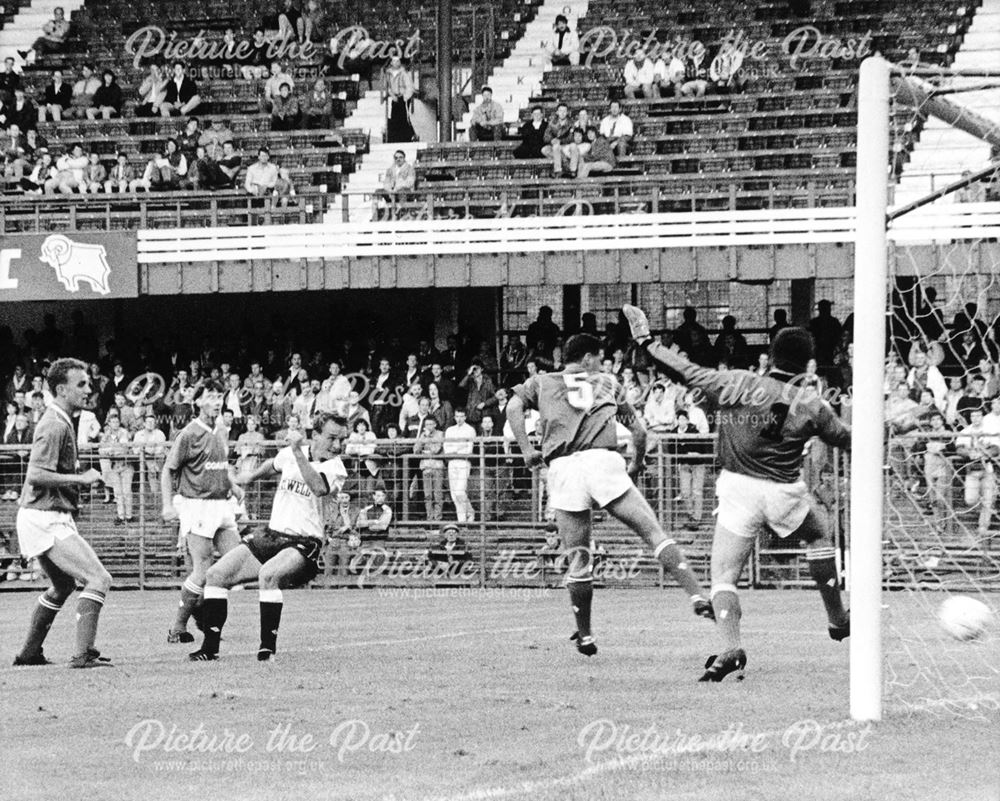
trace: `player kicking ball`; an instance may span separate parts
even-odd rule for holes
[[[228,589],[238,584],[255,580],[259,582],[260,644],[257,654],[258,661],[267,661],[275,654],[277,637],[283,606],[282,587],[296,586],[311,580],[318,572],[317,560],[324,543],[324,528],[320,498],[340,490],[349,475],[339,457],[334,455],[337,434],[342,431],[343,420],[327,413],[321,417],[319,432],[307,447],[302,431],[289,431],[286,440],[289,444],[252,473],[237,477],[239,484],[248,484],[263,477],[280,476],[267,527],[260,527],[245,535],[238,546],[221,557],[207,572],[202,617],[204,636],[201,648],[188,656],[191,661],[213,661],[217,659],[222,631],[228,616]]]
[[[562,372],[536,375],[516,387],[507,407],[507,418],[529,469],[547,464],[550,505],[554,509],[558,528],[570,559],[566,582],[578,629],[573,636],[578,651],[590,657],[598,652],[591,628],[592,583],[591,510],[595,503],[638,534],[654,550],[654,555],[690,597],[696,615],[712,619],[712,608],[677,544],[666,536],[652,509],[632,481],[641,470],[646,450],[646,429],[625,397],[625,391],[612,375],[600,372],[602,342],[588,333],[571,336],[564,346],[565,368]],[[631,431],[636,452],[629,466],[618,451],[617,419]],[[541,451],[535,450],[526,433],[524,410],[534,409],[540,413]]]
[[[811,336],[804,328],[783,328],[772,343],[770,356],[771,370],[764,377],[746,370],[718,371],[693,364],[674,347],[669,348],[652,340],[645,313],[627,304],[623,309],[634,339],[657,363],[678,373],[689,386],[699,389],[719,407],[718,454],[721,468],[717,481],[718,514],[712,553],[712,602],[726,650],[709,658],[700,681],[716,683],[732,672],[742,672],[747,660],[740,638],[741,609],[736,585],[760,532],[767,526],[780,537],[806,541],[808,566],[827,610],[829,636],[839,642],[850,635],[849,612],[842,606],[833,543],[826,520],[801,478],[804,447],[814,435],[833,447],[850,448],[850,432],[827,403],[794,380],[803,374],[814,350]]]
[[[100,473],[93,469],[77,474],[77,438],[72,416],[86,407],[91,390],[87,365],[75,359],[61,358],[52,363],[46,378],[54,398],[36,425],[16,521],[21,556],[27,559],[36,558],[52,585],[36,602],[25,644],[14,660],[14,666],[50,665],[43,652],[43,643],[57,614],[80,582],[84,586],[77,602],[76,652],[69,663],[72,668],[110,667],[111,663],[94,648],[99,616],[113,580],[92,548],[77,532],[75,517],[78,512],[79,490],[100,480]]]
[[[192,572],[183,583],[176,617],[167,634],[167,643],[191,643],[195,637],[186,629],[189,618],[193,617],[201,628],[200,611],[207,570],[212,563],[214,553],[226,554],[240,542],[234,506],[229,499],[230,493],[242,499],[242,489],[232,481],[227,458],[227,446],[215,427],[223,399],[223,387],[216,382],[209,382],[199,389],[194,401],[199,409],[199,415],[184,427],[176,439],[167,457],[161,474],[162,516],[165,522],[179,521],[179,538],[186,543],[192,562]],[[174,496],[175,480],[178,494]]]

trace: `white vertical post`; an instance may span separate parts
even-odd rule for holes
[[[884,400],[883,396],[888,268],[887,223],[889,152],[889,65],[883,58],[871,57],[862,62],[859,81],[854,308],[854,342],[850,508],[851,607],[852,625],[850,644],[850,715],[855,720],[881,720],[883,680],[881,616],[884,465]]]

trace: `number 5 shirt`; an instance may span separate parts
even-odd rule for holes
[[[602,373],[589,374],[582,370],[568,371],[534,375],[513,390],[527,409],[535,409],[539,412],[543,459],[547,464],[554,459],[584,450],[595,449],[617,450],[618,440],[615,423],[619,407],[625,404],[625,391],[612,374]]]

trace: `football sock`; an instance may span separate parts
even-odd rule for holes
[[[37,599],[32,615],[26,640],[19,656],[23,658],[28,658],[36,656],[41,652],[44,641],[50,628],[62,606],[62,601],[58,600],[52,590],[48,590]]]
[[[204,600],[202,606],[202,611],[204,630],[204,639],[200,650],[214,655],[218,653],[221,637],[221,632],[228,617],[228,589],[206,585],[204,592]]]
[[[725,643],[725,650],[739,648],[741,644],[740,637],[740,630],[741,608],[736,586],[731,584],[718,584],[713,586],[711,594],[711,601],[715,611],[716,621]]]
[[[100,613],[106,598],[105,593],[93,589],[85,588],[79,597],[77,604],[77,655],[83,655],[93,648],[96,636]]]
[[[176,619],[173,628],[174,631],[186,631],[188,621],[196,607],[202,603],[203,592],[203,588],[193,582],[190,576],[184,582],[181,589],[181,596]]]
[[[278,589],[259,589],[260,620],[260,647],[276,653],[276,640],[281,618],[283,603],[282,591]]]
[[[835,552],[833,546],[814,549],[807,549],[806,558],[811,575],[817,586],[825,607],[830,625],[836,626],[843,625],[847,619],[847,613],[843,607],[835,558]]]
[[[592,578],[588,577],[584,579],[571,578],[567,579],[567,585],[579,635],[582,637],[591,636],[591,608],[593,593],[593,587]]]
[[[697,578],[690,569],[679,546],[673,540],[666,540],[655,549],[654,556],[674,578],[692,599],[696,597],[705,598],[705,592]]]

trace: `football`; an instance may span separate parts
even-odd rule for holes
[[[939,608],[938,619],[943,629],[953,638],[964,641],[975,640],[982,636],[989,624],[992,613],[989,607],[979,600],[966,596],[953,596],[944,601]]]

